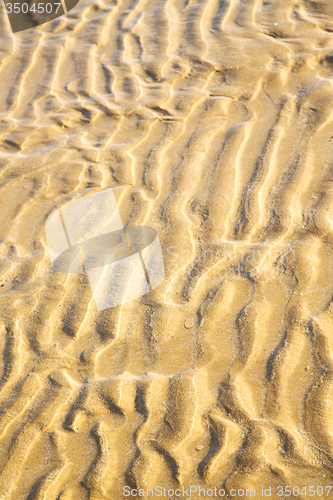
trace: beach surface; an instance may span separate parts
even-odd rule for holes
[[[240,491],[254,488],[258,499],[271,488],[272,498],[308,499],[310,486],[316,488],[314,497],[333,498],[333,466],[333,61],[333,4],[331,0],[83,0],[65,16],[35,28],[12,35],[3,3],[0,13],[0,500],[119,500],[136,497],[133,490],[161,487],[182,492],[160,498],[188,498],[181,488],[197,487],[224,490],[215,498],[242,498]],[[165,279],[159,286],[141,298],[98,312],[86,273],[70,274],[54,270],[47,249],[45,222],[50,213],[72,199],[113,187],[123,226],[149,226],[157,231],[164,257]],[[203,498],[195,491],[191,499]]]

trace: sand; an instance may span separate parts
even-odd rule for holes
[[[82,1],[70,14],[39,27],[12,36],[3,4],[0,9],[1,24],[0,105],[0,317],[0,500],[119,500],[125,498],[123,489],[214,487],[227,491],[223,498],[241,498],[240,488],[255,488],[257,498],[262,498],[262,489],[272,487],[272,498],[309,498],[298,494],[278,496],[277,486],[315,487],[315,499],[321,496],[316,487],[333,485],[333,336],[333,156],[333,3],[329,0]],[[86,275],[61,273],[53,269],[46,244],[45,220],[53,210],[75,197],[118,186],[116,194],[123,225],[150,226],[158,231],[164,257],[166,276],[162,284],[142,298],[98,312]]]

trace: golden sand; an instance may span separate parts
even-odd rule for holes
[[[333,161],[333,2],[329,0],[160,0],[82,1],[72,13],[37,28],[12,35],[3,4],[1,8],[0,123],[0,255],[1,331],[0,416],[0,500],[121,500],[124,486],[145,489],[159,486],[176,489],[193,485],[209,488],[256,488],[256,497],[261,499],[261,488],[280,486],[333,486]],[[98,313],[86,275],[61,273],[53,270],[46,246],[45,221],[50,212],[76,195],[118,186],[117,201],[124,225],[151,226],[159,232],[167,276],[161,286],[139,299]]]

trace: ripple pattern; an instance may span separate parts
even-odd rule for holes
[[[332,485],[333,477],[333,149],[333,3],[328,0],[83,0],[70,14],[36,28],[12,36],[4,5],[0,5],[1,38],[0,63],[0,500],[122,500],[124,486],[146,490],[159,485],[174,489],[194,485],[209,488],[255,488],[260,497],[261,487]],[[117,186],[117,201],[124,225],[150,226],[158,230],[167,269],[164,283],[143,298],[98,313],[86,276],[54,272],[48,256],[44,226],[47,215],[71,197]]]

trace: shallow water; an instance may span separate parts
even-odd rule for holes
[[[191,486],[225,489],[225,498],[241,498],[240,488],[255,488],[258,499],[271,485],[273,498],[308,498],[310,489],[279,496],[279,486],[315,487],[315,498],[320,498],[320,486],[333,486],[332,390],[333,356],[333,214],[332,114],[333,94],[333,4],[329,0],[129,1],[83,1],[68,15],[31,30],[12,35],[3,4],[0,8],[1,35],[0,94],[0,254],[1,362],[0,385],[0,500],[97,500],[125,498],[123,487],[147,489],[158,486],[174,489]],[[162,284],[139,299],[98,312],[86,274],[63,274],[52,267],[46,243],[45,222],[51,212],[74,197],[121,185],[115,194],[123,226],[150,226],[158,231],[164,258],[166,276]]]

